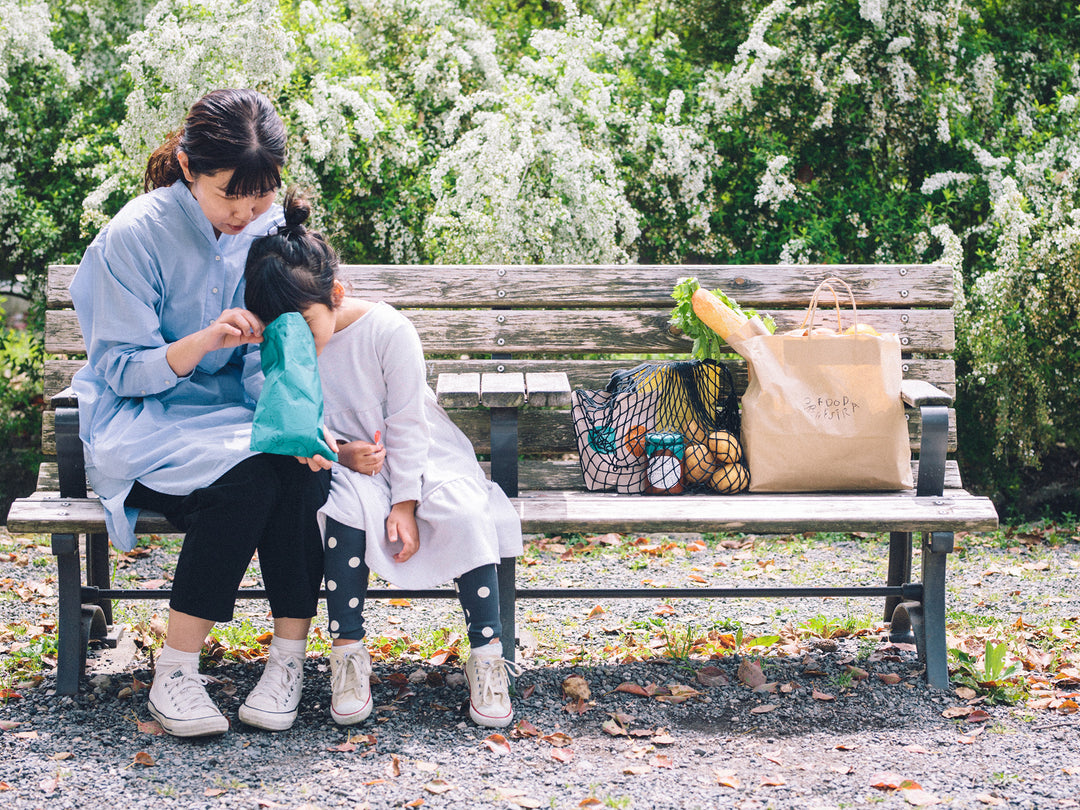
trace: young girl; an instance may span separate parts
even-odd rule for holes
[[[502,490],[485,478],[470,443],[439,405],[427,383],[421,343],[411,322],[387,304],[346,297],[342,284],[336,280],[337,256],[321,236],[303,228],[310,209],[302,199],[290,197],[285,204],[285,225],[275,234],[254,241],[245,268],[247,307],[266,323],[287,312],[302,312],[314,336],[323,389],[325,426],[339,439],[369,442],[369,462],[333,466],[330,497],[320,513],[323,535],[331,649],[332,691],[331,716],[343,726],[363,721],[371,713],[370,656],[364,644],[363,610],[370,568],[400,588],[426,588],[453,579],[464,611],[472,653],[464,668],[470,687],[470,716],[479,725],[504,728],[513,718],[506,670],[516,667],[502,656],[496,562],[522,553],[521,522]]]
[[[205,692],[206,678],[198,673],[200,649],[215,622],[231,620],[237,589],[256,549],[274,620],[274,637],[263,677],[238,711],[242,722],[272,730],[288,729],[297,715],[307,631],[316,610],[322,576],[322,545],[316,514],[329,489],[329,473],[315,472],[289,458],[250,451],[253,406],[244,393],[245,352],[262,340],[262,323],[243,307],[243,267],[251,242],[282,221],[275,199],[285,155],[286,131],[269,100],[252,90],[220,89],[194,103],[182,126],[149,158],[144,193],[129,202],[88,246],[70,290],[88,350],[88,364],[75,375],[88,479],[104,505],[112,544],[125,551],[135,546],[134,525],[140,509],[158,510],[186,534],[175,571],[165,645],[157,660],[148,708],[168,733],[182,737],[225,733],[230,723]]]

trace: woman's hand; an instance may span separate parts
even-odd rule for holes
[[[299,462],[308,466],[310,470],[314,471],[331,469],[332,462],[321,455],[317,454],[310,458],[297,456],[295,457]],[[329,448],[336,453],[339,453],[339,447],[337,442],[330,434],[324,425],[321,431],[325,441]]]
[[[339,462],[346,467],[360,473],[373,476],[379,473],[382,469],[386,454],[385,448],[379,440],[380,434],[376,432],[374,444],[359,440],[342,444],[338,447]]]
[[[262,342],[264,326],[259,318],[246,309],[234,308],[224,311],[215,321],[205,328],[170,344],[167,349],[166,359],[174,373],[180,378],[191,374],[206,354],[221,349]]]
[[[399,563],[403,563],[412,557],[419,548],[418,530],[415,516],[416,500],[398,502],[392,506],[386,522],[388,541],[392,543],[402,542],[402,549],[394,555],[394,560]]]

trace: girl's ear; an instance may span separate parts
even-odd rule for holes
[[[332,303],[335,308],[340,306],[345,296],[345,290],[343,284],[339,281],[335,280],[332,287]]]

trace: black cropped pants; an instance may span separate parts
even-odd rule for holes
[[[171,609],[216,622],[232,620],[237,591],[254,554],[258,551],[261,574],[274,618],[311,618],[316,614],[323,570],[323,550],[315,514],[327,498],[330,484],[330,471],[314,472],[291,456],[261,454],[245,459],[209,485],[186,495],[166,495],[135,482],[125,505],[159,511],[185,535],[175,572],[170,603]]]

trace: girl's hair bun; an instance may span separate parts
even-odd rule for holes
[[[283,207],[285,223],[280,230],[284,233],[295,233],[301,236],[306,230],[303,225],[309,217],[311,212],[311,205],[300,189],[290,188],[287,192]]]

